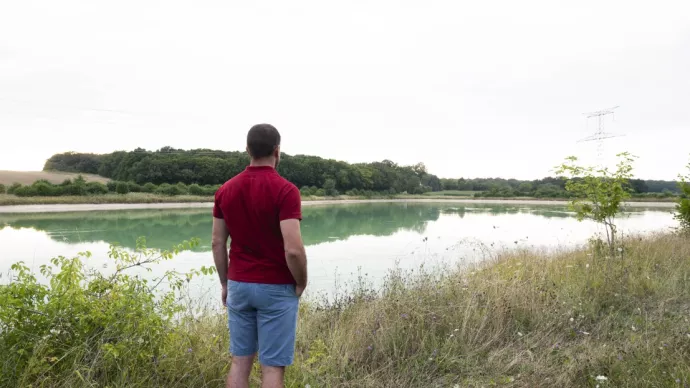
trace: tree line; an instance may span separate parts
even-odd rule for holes
[[[195,184],[187,185],[183,183],[171,184],[165,183],[157,185],[150,182],[142,185],[133,182],[111,181],[105,184],[98,182],[88,182],[80,175],[74,179],[67,179],[59,184],[54,184],[46,180],[38,180],[29,185],[15,183],[8,187],[1,186],[0,194],[5,193],[22,197],[30,197],[43,196],[47,197],[66,196],[80,196],[114,194],[143,193],[150,193],[171,196],[182,195],[213,196],[221,185],[201,185]]]
[[[559,177],[550,177],[534,180],[525,180],[494,178],[456,179],[441,179],[428,172],[424,164],[420,163],[410,166],[402,166],[388,160],[379,162],[354,164],[313,156],[283,154],[278,169],[281,175],[299,187],[304,196],[335,196],[341,194],[369,197],[382,195],[409,194],[421,194],[434,191],[469,191],[480,197],[504,197],[569,198],[570,194],[565,189],[565,180]],[[250,160],[244,152],[203,149],[185,150],[164,147],[154,152],[139,148],[133,151],[119,151],[108,154],[64,153],[53,155],[46,163],[43,169],[67,172],[97,174],[122,183],[120,193],[129,187],[129,192],[149,192],[171,195],[187,194],[202,195],[212,195],[211,190],[245,169]],[[678,182],[669,181],[631,179],[629,183],[634,195],[659,198],[675,196],[678,192]],[[101,189],[90,183],[92,192]],[[115,187],[108,192],[118,192]],[[32,189],[24,189],[30,194]]]
[[[184,150],[165,147],[155,151],[150,151],[139,148],[133,151],[119,151],[103,155],[79,153],[65,153],[54,155],[45,163],[44,170],[96,174],[119,181],[132,182],[141,185],[148,183],[158,184],[215,185],[221,184],[244,170],[249,163],[249,157],[244,152],[232,152],[204,149]],[[402,166],[388,160],[378,162],[353,164],[314,156],[282,154],[278,170],[281,175],[299,187],[314,191],[322,189],[325,195],[336,195],[350,191],[396,194],[402,193],[417,194],[442,190],[441,180],[428,172],[422,162],[412,166]]]
[[[542,179],[532,180],[523,180],[496,178],[458,179],[441,179],[441,183],[444,190],[474,191],[476,197],[522,197],[545,198],[569,198],[573,195],[566,190],[566,180],[560,177],[547,177]],[[665,198],[674,196],[678,194],[678,182],[654,180],[630,179],[628,183],[630,191],[637,197],[644,197]]]

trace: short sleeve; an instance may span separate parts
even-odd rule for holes
[[[213,217],[221,219],[225,217],[224,216],[221,208],[220,203],[221,202],[219,193],[218,191],[215,195],[213,213]]]
[[[281,203],[280,207],[279,216],[279,220],[282,221],[290,219],[295,219],[302,220],[301,207],[301,198],[299,190],[294,186],[291,185],[289,189],[286,192]]]

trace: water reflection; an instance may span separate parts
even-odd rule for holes
[[[0,230],[3,226],[15,229],[26,228],[44,232],[54,241],[72,244],[96,242],[116,243],[132,249],[138,236],[146,236],[149,247],[164,249],[192,237],[202,238],[202,245],[196,250],[207,251],[211,249],[205,242],[210,237],[211,218],[209,209],[181,209],[177,210],[147,210],[25,214],[0,216]],[[464,218],[467,213],[482,213],[490,215],[515,214],[525,213],[548,218],[570,216],[563,208],[534,208],[493,205],[458,206],[431,204],[358,204],[334,206],[304,207],[303,234],[306,245],[314,245],[327,242],[344,240],[356,235],[389,236],[401,231],[408,231],[424,234],[429,221],[438,221],[440,214],[451,214]]]
[[[326,206],[309,206],[304,208],[303,233],[308,249],[311,290],[333,291],[338,284],[359,279],[359,270],[379,282],[392,267],[412,269],[422,264],[451,263],[471,263],[485,258],[477,247],[487,247],[492,250],[508,248],[533,249],[561,249],[584,243],[594,234],[601,231],[593,222],[578,222],[565,207],[480,204],[376,203]],[[7,272],[11,263],[22,260],[36,270],[51,258],[61,255],[70,258],[83,251],[91,251],[94,256],[90,264],[99,269],[106,261],[108,245],[117,242],[132,249],[138,236],[146,236],[149,247],[166,249],[190,237],[201,237],[202,245],[193,252],[183,252],[173,260],[160,264],[158,271],[173,269],[184,272],[212,263],[209,244],[211,227],[210,209],[177,209],[173,210],[146,210],[0,215],[0,277]],[[664,229],[676,224],[669,210],[652,210],[636,209],[618,223],[621,233],[643,233]],[[208,278],[208,285],[198,284],[199,290],[216,297],[217,280]]]

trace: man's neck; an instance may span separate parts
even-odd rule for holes
[[[275,162],[274,158],[265,158],[263,159],[257,159],[259,160],[252,159],[250,162],[250,166],[253,167],[270,167],[275,168]]]

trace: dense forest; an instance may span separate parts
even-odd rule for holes
[[[304,195],[329,196],[344,194],[368,196],[375,193],[394,194],[404,193],[415,194],[438,191],[476,192],[475,196],[492,197],[509,197],[566,198],[565,180],[557,177],[549,177],[530,181],[498,178],[454,179],[441,179],[430,173],[422,163],[411,166],[402,166],[387,160],[379,162],[354,164],[312,156],[283,154],[279,170],[282,175],[299,187]],[[208,195],[220,184],[243,170],[250,163],[246,153],[200,149],[187,151],[168,147],[155,151],[139,149],[130,152],[122,151],[102,155],[79,153],[65,153],[53,155],[46,163],[44,170],[97,174],[121,182],[128,182],[131,191],[155,192],[173,195],[187,192]],[[632,191],[638,196],[668,197],[678,192],[677,182],[634,179],[630,183]],[[117,192],[113,182],[110,192]]]
[[[187,151],[165,147],[156,151],[150,151],[139,149],[129,152],[120,151],[105,155],[70,153],[56,154],[46,162],[44,170],[97,174],[118,181],[134,182],[138,184],[152,183],[157,185],[182,183],[187,184],[212,185],[220,184],[244,170],[250,161],[245,152],[231,152],[201,149]],[[390,161],[354,164],[312,156],[282,154],[279,169],[282,176],[301,188],[310,188],[323,189],[328,196],[353,190],[377,192],[420,194],[425,192],[442,190],[440,179],[434,175],[428,173],[424,165],[420,163],[413,166],[400,166]]]

